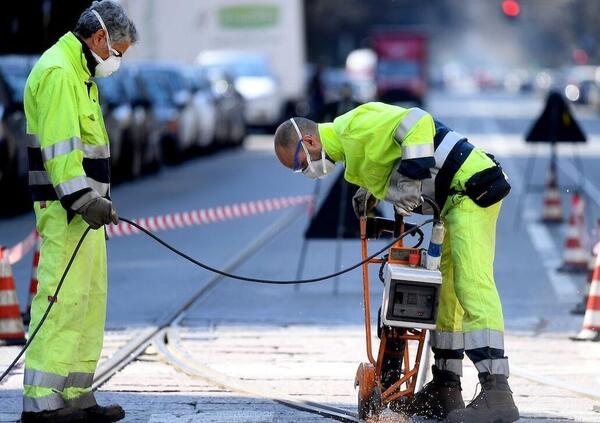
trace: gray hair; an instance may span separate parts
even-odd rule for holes
[[[100,1],[94,1],[81,15],[73,31],[84,39],[88,38],[102,27],[98,19],[92,11],[93,9],[100,15],[106,26],[110,36],[111,43],[115,42],[126,41],[132,44],[138,41],[138,35],[136,27],[126,14],[122,6],[110,0],[104,0]]]

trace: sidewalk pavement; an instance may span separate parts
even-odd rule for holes
[[[355,411],[357,394],[352,386],[357,364],[364,359],[363,327],[351,326],[282,325],[272,324],[246,326],[242,324],[184,321],[185,326],[173,330],[178,348],[186,360],[197,363],[230,378],[233,384],[241,381],[250,390],[270,391],[277,395],[286,395]],[[271,401],[218,386],[209,376],[202,379],[185,374],[169,363],[153,346],[149,346],[142,356],[108,381],[99,391],[98,398],[101,403],[118,402],[127,410],[127,422],[308,422],[331,421],[325,418],[289,408]],[[541,334],[508,333],[506,343],[512,366],[511,386],[522,415],[521,422],[600,422],[600,343],[574,343],[564,333]],[[22,367],[0,386],[0,422],[18,421],[21,410]],[[114,330],[107,333],[103,357],[104,361],[134,336],[136,330]],[[466,402],[476,395],[476,372],[472,365],[465,360],[464,395]],[[17,352],[17,347],[2,347],[0,351],[0,365],[3,370]],[[568,388],[596,393],[596,398],[572,391]],[[394,417],[386,421],[407,421]],[[530,377],[541,379],[533,382]]]

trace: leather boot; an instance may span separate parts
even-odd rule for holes
[[[86,415],[86,422],[102,423],[106,423],[115,422],[121,420],[125,417],[125,411],[121,406],[117,405],[113,405],[105,406],[96,405],[91,407],[83,409]]]
[[[410,416],[416,416],[439,420],[443,419],[453,410],[457,410],[464,409],[465,405],[461,392],[460,377],[454,373],[448,371],[440,370],[436,365],[432,366],[433,380],[427,384],[411,398],[404,402],[397,404],[394,411],[400,412]]]
[[[86,414],[81,410],[66,407],[61,409],[36,412],[23,412],[21,416],[21,423],[36,423],[40,422],[47,423],[71,423],[86,422]]]
[[[505,375],[493,375],[486,372],[479,375],[479,379],[482,386],[482,390],[476,398],[463,410],[458,410],[450,413],[445,421],[449,423],[510,423],[519,420],[519,412],[514,402],[510,388]]]

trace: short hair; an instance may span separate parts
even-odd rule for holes
[[[286,119],[277,129],[275,135],[275,145],[285,149],[293,148],[298,140],[298,135],[290,119]],[[301,117],[293,117],[302,135],[308,134],[315,135],[318,129],[317,123],[309,119]]]
[[[92,11],[96,11],[101,17],[109,33],[111,43],[115,42],[126,41],[132,44],[138,41],[138,34],[134,23],[130,20],[122,6],[110,0],[103,0],[101,1],[94,1],[81,15],[75,27],[74,32],[83,38],[88,38],[102,27],[98,19]]]

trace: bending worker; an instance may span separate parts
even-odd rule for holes
[[[481,149],[474,148],[465,138],[433,119],[431,115],[418,108],[407,109],[381,103],[366,103],[335,119],[333,123],[316,123],[307,119],[295,118],[280,124],[275,135],[275,153],[283,165],[310,178],[321,178],[332,173],[336,162],[343,162],[346,181],[361,186],[352,200],[358,215],[375,206],[376,200],[387,200],[393,204],[397,213],[408,215],[420,207],[422,193],[433,195],[443,208],[442,213],[446,228],[441,267],[443,281],[436,333],[431,337],[434,354],[433,380],[407,402],[399,404],[399,410],[410,415],[441,419],[451,422],[495,423],[516,421],[520,417],[507,381],[509,375],[508,360],[504,353],[503,318],[501,304],[493,276],[496,224],[502,200],[510,188],[499,165]],[[465,353],[475,363],[483,390],[466,408],[461,393],[462,360]]]
[[[107,274],[104,224],[119,222],[110,198],[110,164],[109,143],[98,98],[98,87],[90,78],[108,76],[118,69],[122,57],[130,45],[137,40],[136,28],[119,5],[109,1],[95,1],[80,17],[74,31],[67,33],[42,55],[30,74],[26,84],[24,100],[28,132],[35,136],[29,148],[29,182],[34,204],[37,229],[41,237],[41,256],[38,269],[39,288],[32,304],[30,329],[37,327],[50,301],[56,302],[43,327],[26,353],[22,422],[112,422],[123,419],[125,411],[119,406],[100,407],[96,402],[91,386],[103,342],[107,292]],[[72,265],[58,298],[52,297],[79,240],[88,226],[92,227]]]

